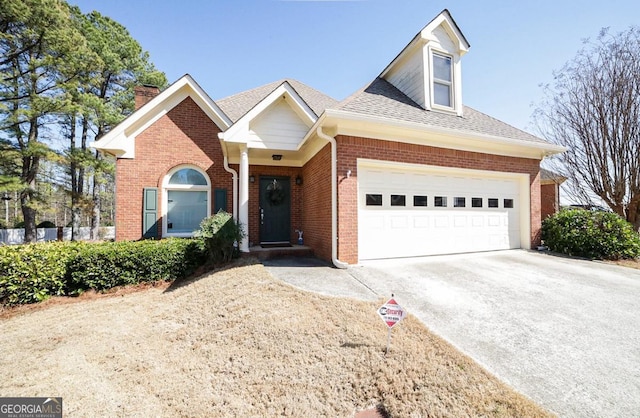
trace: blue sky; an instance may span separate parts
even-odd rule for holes
[[[515,126],[535,133],[531,118],[535,104],[541,100],[541,83],[552,82],[552,73],[573,57],[581,47],[583,38],[595,38],[602,26],[618,32],[640,22],[640,7],[636,0],[610,0],[606,2],[549,0],[509,1],[363,0],[359,1],[201,0],[69,0],[86,12],[96,10],[124,25],[150,54],[153,62],[173,82],[186,73],[190,73],[214,100],[284,78],[295,78],[339,100],[343,99],[376,77],[415,35],[445,7],[449,10],[471,45],[470,52],[463,57],[463,100],[465,104]]]

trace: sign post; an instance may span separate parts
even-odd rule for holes
[[[405,310],[394,300],[394,296],[392,293],[392,297],[384,304],[379,308],[377,312],[388,327],[388,335],[386,353],[385,355],[388,354],[390,345],[392,328],[403,319],[405,318],[407,314]]]

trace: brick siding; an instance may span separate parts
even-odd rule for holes
[[[557,204],[558,198],[557,193],[557,185],[554,183],[550,184],[541,184],[541,219],[543,220],[549,216],[555,214],[558,210]]]
[[[316,256],[330,262],[332,249],[331,242],[331,202],[331,145],[328,144],[304,165],[302,175],[304,183],[302,187],[304,192],[303,197],[303,227],[305,244],[311,246]]]
[[[144,187],[158,187],[158,215],[162,213],[163,207],[161,187],[163,179],[172,168],[182,164],[197,166],[208,174],[211,182],[212,194],[211,204],[213,212],[213,191],[217,188],[227,189],[227,211],[231,211],[232,199],[232,175],[223,169],[223,156],[218,137],[219,129],[190,97],[188,97],[136,137],[135,159],[118,159],[116,165],[116,240],[136,240],[142,238],[142,200]],[[163,218],[158,222],[158,235],[161,235]]]

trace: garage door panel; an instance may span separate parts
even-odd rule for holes
[[[407,216],[391,216],[390,219],[390,227],[394,229],[400,229],[407,230],[408,228],[408,221]]]
[[[467,220],[466,216],[454,216],[454,220],[453,225],[455,228],[466,228],[467,226]]]
[[[381,214],[376,216],[368,216],[360,218],[360,224],[366,229],[372,229],[380,231],[384,231],[384,222],[385,218]]]
[[[426,216],[418,215],[414,215],[413,218],[413,227],[416,229],[425,229],[430,227],[430,217]]]

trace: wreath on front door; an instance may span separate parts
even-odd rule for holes
[[[267,199],[272,206],[277,206],[283,203],[286,197],[285,192],[280,185],[276,179],[274,179],[273,182],[268,185],[266,191],[267,195]]]

